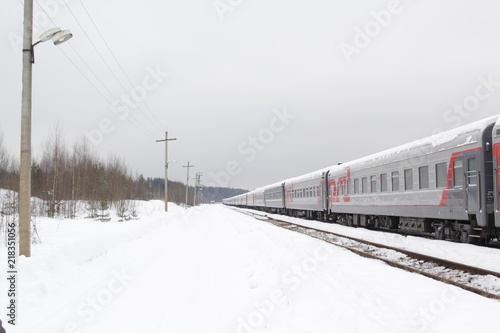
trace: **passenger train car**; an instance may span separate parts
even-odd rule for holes
[[[472,243],[485,243],[500,236],[500,116],[493,116],[468,125],[372,155],[273,184],[223,201],[227,205],[259,209],[265,211],[340,223],[347,225],[368,227],[378,229],[390,229],[416,233],[434,234],[436,238]]]

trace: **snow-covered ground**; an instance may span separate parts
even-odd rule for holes
[[[219,205],[207,205],[186,210],[171,204],[168,213],[163,213],[163,202],[144,202],[139,208],[140,220],[119,222],[115,219],[106,223],[83,219],[70,220],[38,219],[37,224],[42,243],[33,246],[31,258],[20,258],[18,326],[5,325],[5,309],[0,314],[8,332],[48,332],[52,333],[73,332],[219,332],[287,332],[468,332],[494,329],[496,316],[500,311],[500,303],[424,277],[392,268],[380,262],[362,258],[344,250],[310,237],[273,226]],[[427,240],[412,238],[411,242],[434,253],[474,252],[475,264],[482,264],[484,253],[488,267],[496,259],[496,268],[500,259],[500,250],[463,247],[458,244],[436,242],[435,251]],[[2,304],[6,304],[6,258],[0,262],[0,288]],[[396,235],[377,236],[397,243]]]
[[[432,239],[426,239],[414,236],[406,236],[398,234],[394,234],[362,228],[356,228],[310,220],[295,218],[277,214],[270,214],[256,210],[247,209],[242,211],[246,211],[263,216],[267,216],[281,220],[291,222],[295,224],[332,232],[395,247],[457,262],[497,272],[500,272],[500,250],[495,248],[476,246]],[[232,209],[240,210],[237,207]]]

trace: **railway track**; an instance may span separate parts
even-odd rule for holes
[[[500,300],[500,273],[447,260],[389,246],[331,232],[304,226],[243,210],[237,210],[237,211],[251,216],[259,220],[271,223],[279,227],[304,234],[327,242],[355,253],[361,256],[382,261],[391,266],[422,275],[448,284],[453,285],[488,298]]]

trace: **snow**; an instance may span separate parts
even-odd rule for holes
[[[488,247],[474,246],[468,244],[429,239],[413,236],[408,236],[380,231],[376,231],[363,228],[357,228],[344,226],[337,224],[295,218],[277,214],[270,214],[255,210],[247,210],[260,215],[264,215],[299,225],[315,228],[336,233],[343,235],[371,241],[385,245],[395,247],[465,264],[478,267],[496,272],[500,272],[500,250],[495,248]]]
[[[236,332],[240,333],[261,332],[464,332],[495,327],[487,318],[495,318],[500,311],[500,303],[430,279],[393,268],[380,262],[363,258],[314,238],[279,228],[219,205],[206,205],[185,210],[171,203],[168,213],[163,212],[163,202],[144,202],[138,207],[140,220],[120,222],[115,218],[105,223],[86,219],[64,220],[38,218],[37,225],[42,243],[33,246],[31,258],[20,258],[18,326],[5,325],[5,309],[0,315],[8,332],[97,332]],[[450,243],[436,242],[413,238],[410,242],[435,254],[468,253],[480,264],[486,256],[485,265],[494,267],[493,256],[500,263],[500,251]],[[2,304],[6,304],[6,260],[2,260],[0,286]],[[389,242],[404,242],[406,238],[379,234]]]

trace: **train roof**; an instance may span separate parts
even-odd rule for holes
[[[332,166],[328,169],[333,172],[338,172],[348,166],[356,165],[373,162],[397,155],[403,155],[402,158],[404,158],[404,154],[408,155],[412,151],[419,149],[426,146],[430,151],[436,151],[467,145],[480,141],[479,134],[489,126],[500,120],[500,115],[495,115],[457,128],[432,135],[428,137],[405,144],[377,153],[351,161],[338,165]]]
[[[327,167],[309,173],[304,175],[299,176],[290,178],[285,180],[285,184],[294,183],[310,180],[314,179],[321,178],[325,172],[329,171],[331,167]]]

